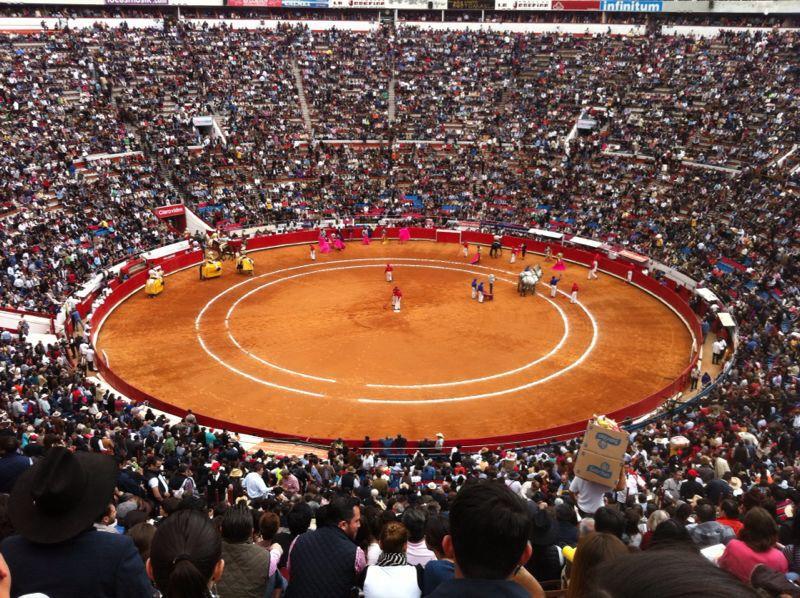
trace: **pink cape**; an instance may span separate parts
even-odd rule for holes
[[[554,266],[553,265],[552,270],[559,271],[565,271],[566,267],[563,261],[562,260],[558,260]]]
[[[481,254],[477,253],[475,255],[470,261],[471,264],[475,264],[479,263],[480,259],[480,255]]]
[[[400,242],[404,242],[409,241],[411,237],[410,232],[408,228],[404,227],[399,230],[398,237]]]
[[[326,239],[322,237],[319,238],[319,243],[320,253],[321,253],[325,254],[330,253],[331,250],[330,245]]]

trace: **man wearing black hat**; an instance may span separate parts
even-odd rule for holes
[[[74,454],[65,447],[51,447],[46,457],[20,476],[12,491],[9,502],[9,518],[18,534],[5,539],[0,546],[0,550],[8,562],[12,580],[12,596],[40,592],[52,598],[71,596],[91,596],[95,598],[139,598],[153,594],[141,559],[132,540],[127,536],[98,532],[92,525],[104,512],[112,499],[117,467],[113,458],[99,454],[78,452]]]

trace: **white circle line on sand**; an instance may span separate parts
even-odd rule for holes
[[[263,364],[289,374],[325,382],[336,383],[335,379],[319,377],[278,366],[245,350],[230,331],[229,322],[234,311],[242,301],[264,289],[288,280],[334,271],[383,267],[383,264],[370,264],[366,265],[353,265],[319,269],[292,275],[269,281],[252,289],[237,299],[228,310],[225,317],[225,325],[229,339],[241,350],[247,355]],[[489,376],[479,378],[440,383],[420,385],[389,385],[369,384],[365,386],[379,388],[412,389],[431,388],[466,384],[485,381],[515,374],[547,359],[557,352],[567,340],[569,333],[569,325],[567,317],[563,310],[554,302],[543,295],[536,293],[555,307],[561,317],[564,328],[564,333],[558,344],[548,354],[518,368]],[[404,264],[403,267],[457,271],[475,275],[481,273],[467,268],[457,268],[434,265],[420,264]],[[498,276],[497,280],[515,285],[513,281]]]
[[[227,334],[230,341],[242,352],[249,357],[271,368],[293,375],[322,382],[334,383],[338,382],[334,379],[320,377],[311,375],[285,368],[270,362],[254,354],[243,347],[241,345],[228,329]],[[225,323],[227,329],[227,318]]]
[[[590,311],[580,302],[575,302],[587,315],[591,322],[593,331],[592,340],[589,346],[577,360],[569,365],[545,377],[523,385],[498,391],[472,395],[434,399],[397,400],[385,399],[359,398],[357,402],[377,404],[391,404],[395,405],[402,404],[414,405],[425,404],[457,402],[480,399],[508,394],[528,389],[546,382],[560,376],[581,364],[595,348],[598,336],[597,323]],[[558,292],[566,297],[570,296],[565,291]]]
[[[312,392],[276,384],[251,375],[236,368],[227,363],[215,354],[208,348],[199,333],[197,339],[200,345],[209,356],[221,365],[233,372],[250,380],[269,387],[305,395],[321,398],[326,395]]]
[[[346,260],[315,261],[310,263],[276,270],[250,277],[241,282],[231,286],[224,290],[207,302],[198,314],[195,320],[195,328],[199,329],[200,320],[210,306],[223,296],[242,286],[250,283],[255,280],[286,272],[330,264],[361,262],[371,262],[376,261],[385,262],[420,261],[458,265],[465,265],[471,267],[497,271],[516,276],[518,273],[510,271],[477,264],[465,264],[461,262],[446,260],[441,260],[422,258],[413,258],[394,256],[382,256],[373,258],[354,258]]]
[[[327,264],[380,261],[381,262],[424,261],[482,268],[488,270],[494,270],[513,275],[517,273],[477,264],[465,264],[461,262],[420,258],[411,258],[382,256],[373,258],[354,258],[350,260],[332,260],[328,262],[316,262],[277,270],[262,274],[231,286],[221,292],[208,301],[200,311],[195,320],[196,337],[203,350],[216,361],[228,369],[249,379],[268,386],[301,394],[319,397],[325,397],[325,395],[284,386],[269,382],[243,372],[229,365],[207,348],[199,332],[200,322],[203,316],[213,303],[225,295],[239,287],[249,283],[255,279],[267,277],[275,274]],[[593,335],[590,345],[577,361],[562,369],[546,377],[524,385],[491,393],[436,399],[410,400],[392,400],[361,398],[356,400],[365,403],[402,404],[418,404],[452,402],[471,400],[512,393],[538,385],[561,375],[572,369],[584,361],[595,347],[597,340],[598,333],[596,320],[590,312],[579,300],[576,304],[589,316],[593,330]],[[470,271],[453,268],[451,269],[475,273]],[[563,296],[569,296],[565,292],[559,291]],[[327,268],[321,268],[320,271],[327,271]]]

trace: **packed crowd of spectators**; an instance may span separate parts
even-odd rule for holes
[[[568,595],[751,596],[755,584],[771,595],[800,593],[789,581],[800,574],[800,477],[798,205],[797,155],[775,162],[798,142],[798,38],[791,33],[708,39],[543,36],[404,30],[363,35],[284,28],[264,33],[178,26],[166,32],[100,29],[1,41],[0,86],[0,284],[3,306],[54,313],[80,284],[109,266],[180,237],[151,214],[153,206],[184,201],[214,225],[301,221],[311,224],[324,217],[516,223],[591,237],[652,256],[701,282],[725,301],[739,326],[738,351],[704,401],[631,433],[624,471],[614,492],[573,476],[577,442],[538,447],[465,447],[395,438],[363,441],[358,449],[336,442],[325,455],[248,454],[235,435],[202,427],[191,414],[178,422],[100,390],[92,381],[93,353],[84,328],[52,345],[30,341],[25,330],[0,332],[0,494],[0,553],[0,593],[102,596],[205,596],[210,587],[222,597],[263,596],[288,586],[288,597],[346,596],[357,585],[369,596],[534,596],[568,578]],[[192,127],[191,118],[214,114],[224,137]],[[319,143],[337,138],[387,140],[379,148]],[[580,114],[596,120],[595,127],[564,142]],[[312,125],[305,127],[296,75],[301,79]],[[390,123],[388,88],[396,81],[396,116]],[[93,153],[126,153],[124,159],[85,161]],[[420,138],[437,144],[397,143]]]

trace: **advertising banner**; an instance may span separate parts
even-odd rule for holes
[[[601,0],[601,5],[600,9],[604,11],[619,12],[649,12],[651,13],[663,11],[663,4],[662,0]]]
[[[282,7],[295,8],[327,8],[329,4],[328,0],[227,0],[226,5],[234,7],[263,7],[278,8]]]
[[[579,10],[596,11],[600,11],[600,0],[553,0],[551,6],[551,10],[564,11],[572,11]]]
[[[495,10],[520,10],[543,11],[549,11],[551,8],[551,0],[496,0],[495,5]]]
[[[185,211],[183,204],[172,204],[168,205],[159,207],[153,209],[155,216],[160,219],[164,219],[172,217],[180,216],[184,215]]]
[[[118,5],[137,6],[135,5],[144,6],[168,5],[170,0],[105,0],[105,5]]]

